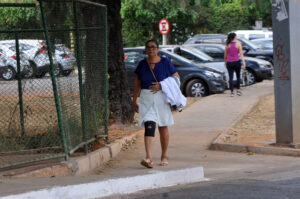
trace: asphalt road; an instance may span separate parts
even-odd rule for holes
[[[173,187],[173,188],[157,190],[158,191],[149,191],[141,193],[134,195],[123,197],[121,198],[142,199],[207,199],[299,199],[300,195],[300,191],[299,187],[300,183],[300,178],[298,177],[293,179],[285,180],[270,181],[262,180],[256,180],[244,179],[229,181],[214,182],[193,184],[188,186]]]

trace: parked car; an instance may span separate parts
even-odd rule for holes
[[[165,50],[160,50],[159,53],[160,56],[169,58],[173,64],[176,68],[180,76],[181,86],[181,90],[184,95],[191,97],[202,97],[211,94],[224,92],[226,85],[226,80],[225,73],[219,70],[213,69],[208,67],[203,64],[195,63],[178,55]],[[133,90],[134,81],[136,76],[134,73],[135,69],[140,61],[146,58],[147,56],[145,52],[144,47],[138,47],[134,48],[124,48],[124,54],[125,66],[127,70],[128,76],[128,80],[131,91]]]
[[[33,69],[33,76],[39,77],[43,77],[49,70],[50,63],[48,55],[47,50],[44,44],[41,40],[19,40],[19,50],[25,53],[28,57],[30,64]],[[3,44],[9,46],[9,49],[15,52],[16,50],[15,40],[4,40],[6,41],[1,41],[0,44]],[[55,59],[53,60],[56,66],[58,64],[57,63]]]
[[[45,41],[39,40],[25,40],[21,39],[23,40],[19,40],[19,49],[23,52],[29,57],[29,61],[34,70],[34,76],[39,77],[43,77],[46,73],[50,71],[50,62],[46,45],[45,46]],[[72,52],[68,49],[62,44],[56,44],[54,48],[53,58],[54,70],[54,74],[57,76],[61,75],[66,76],[70,74],[73,69],[73,66],[76,60]],[[11,50],[15,51],[15,40],[7,40],[5,41],[0,41],[0,44],[4,44],[9,45]]]
[[[66,76],[70,75],[74,68],[74,64],[76,64],[76,59],[73,52],[63,44],[55,44],[55,59],[57,60],[58,64],[58,68],[56,68],[55,72],[54,72],[57,76],[61,74],[61,75]]]
[[[225,40],[227,39],[227,35],[223,34],[196,34],[196,35],[188,39],[184,42],[184,45],[187,44],[205,43],[223,43],[225,38]]]
[[[184,57],[196,63],[202,63],[211,68],[220,70],[224,72],[226,76],[226,81],[228,81],[229,77],[228,71],[226,67],[225,66],[223,61],[216,60],[205,53],[194,47],[185,45],[186,46],[172,45],[167,45],[165,46],[160,46],[160,48],[165,49],[169,51]],[[242,78],[243,73],[241,73],[241,86],[245,86],[249,84],[243,80],[247,80],[244,78]],[[233,80],[236,81],[236,75],[234,74]],[[228,83],[227,82],[227,87],[229,87]]]
[[[245,56],[244,58],[245,60],[247,73],[246,75],[247,79],[247,83],[250,85],[256,82],[260,82],[264,80],[265,79],[269,79],[273,77],[274,70],[272,65],[270,62],[260,59]],[[187,46],[192,46],[200,50],[214,58],[215,60],[224,61],[224,57],[225,45],[219,44],[191,44]]]
[[[273,64],[273,51],[271,50],[264,50],[249,40],[244,38],[238,38],[238,41],[242,43],[244,55],[249,57],[253,57],[266,60],[267,61],[271,62],[272,66]],[[184,44],[192,44],[207,43],[220,44],[224,44],[226,43],[227,35],[221,34],[198,34],[193,37],[187,40]]]
[[[273,32],[268,30],[236,30],[232,31],[232,32],[236,33],[238,37],[244,38],[249,40],[258,39],[264,39],[273,38]]]
[[[269,50],[273,50],[273,39],[255,39],[251,41],[262,49]]]
[[[8,45],[1,44],[0,47],[0,74],[1,78],[8,81],[8,80],[12,80],[16,78],[17,72],[17,57],[16,52],[11,50]],[[28,60],[28,57],[22,52],[20,52],[20,72],[21,70],[22,77],[29,78],[33,76],[33,69],[30,64]]]

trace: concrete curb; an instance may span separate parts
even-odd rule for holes
[[[120,153],[123,147],[128,145],[134,140],[135,140],[138,135],[139,134],[143,132],[143,130],[140,130],[129,136],[124,137],[110,144],[105,147],[98,150],[92,152],[87,155],[74,160],[75,161],[71,161],[71,166],[69,162],[69,164],[73,171],[74,171],[73,175],[82,175],[87,173],[91,171],[104,164],[104,163],[109,161]]]
[[[222,138],[226,136],[226,133],[221,133],[210,146],[210,150],[217,150],[231,152],[248,153],[250,152],[260,154],[276,155],[287,156],[300,157],[300,150],[298,149],[287,148],[271,147],[253,146],[238,144],[223,143],[221,142]]]
[[[73,185],[57,187],[53,187],[49,189],[42,189],[37,191],[33,191],[21,194],[0,197],[0,199],[41,199],[39,198],[48,199],[82,199],[101,198],[121,194],[128,194],[143,190],[159,188],[184,184],[199,182],[203,181],[207,181],[210,179],[204,178],[204,174],[203,167],[197,167],[193,168],[189,168],[185,169],[162,172],[151,170],[153,172],[150,174],[142,175],[130,177],[114,179],[84,184]]]
[[[107,162],[118,155],[122,151],[123,147],[127,147],[136,139],[139,134],[143,133],[143,130],[138,130],[133,134],[114,141],[114,142],[104,147],[90,153],[84,156],[73,158],[69,161],[61,164],[43,168],[19,174],[12,176],[15,178],[38,177],[53,177],[64,176],[77,175],[75,176],[83,175],[93,170]]]
[[[231,152],[248,153],[250,152],[260,154],[276,155],[287,156],[299,157],[300,155],[300,151],[299,149],[287,148],[273,147],[269,146],[265,147],[261,146],[253,146],[238,144],[234,144],[226,143],[222,142],[222,140],[227,134],[231,127],[230,127],[226,129],[212,142],[212,143],[209,148],[211,150],[217,150]],[[257,106],[262,97],[260,97],[256,102],[249,104],[249,107],[247,112],[245,113],[241,113],[236,119],[233,123],[232,126],[233,126],[238,122],[249,112],[255,107]]]

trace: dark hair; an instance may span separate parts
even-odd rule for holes
[[[227,37],[226,44],[227,45],[229,45],[236,36],[236,33],[229,33]]]
[[[146,47],[149,42],[154,42],[156,45],[158,49],[159,45],[159,44],[156,39],[151,39],[147,41],[146,40],[145,47]]]

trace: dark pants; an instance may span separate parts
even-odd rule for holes
[[[229,75],[229,83],[231,92],[233,92],[234,85],[233,84],[233,77],[234,71],[236,72],[237,80],[237,89],[240,89],[240,75],[241,67],[241,63],[240,61],[236,61],[234,62],[227,62],[227,68]]]

